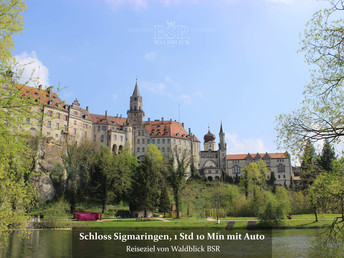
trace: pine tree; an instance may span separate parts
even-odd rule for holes
[[[164,217],[165,217],[165,213],[170,211],[171,209],[171,204],[169,196],[167,189],[168,188],[164,185],[162,188],[160,196],[159,209],[159,211],[164,213]]]
[[[315,149],[313,145],[310,141],[307,141],[306,145],[304,148],[304,152],[302,157],[301,158],[301,167],[300,172],[301,182],[301,186],[303,190],[308,189],[309,187],[314,181],[316,177],[319,172],[319,167],[315,164],[317,163],[317,159]]]
[[[326,171],[332,171],[333,168],[332,163],[336,158],[336,156],[335,152],[333,148],[327,139],[326,139],[323,147],[319,162],[320,167],[322,168]]]

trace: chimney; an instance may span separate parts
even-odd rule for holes
[[[40,90],[42,90],[42,85],[39,85],[38,88]]]
[[[148,124],[150,124],[150,118],[148,118]]]
[[[107,110],[105,110],[105,119],[107,119]]]
[[[184,123],[182,123],[182,127],[184,128]]]
[[[122,118],[122,114],[121,113],[120,118]]]
[[[164,117],[161,118],[161,123],[164,124]]]
[[[89,107],[87,105],[86,107],[86,111],[89,111]]]
[[[172,122],[172,119],[170,117],[170,122]]]
[[[116,116],[118,119],[118,112]]]
[[[191,130],[192,129],[188,128],[188,132],[191,137]]]

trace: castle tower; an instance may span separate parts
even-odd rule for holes
[[[140,96],[139,89],[138,90],[137,79],[136,82],[135,88],[131,97],[130,98],[130,109],[127,111],[129,122],[132,126],[137,126],[141,125],[144,120],[145,113],[144,112],[142,107],[143,105],[142,96]]]
[[[215,135],[210,132],[210,128],[208,128],[208,133],[204,135],[204,151],[216,151],[215,146]]]
[[[219,165],[223,170],[224,173],[226,170],[226,148],[225,137],[225,133],[223,132],[222,123],[221,121],[221,123],[219,135],[220,142],[219,143],[218,155],[219,161]]]

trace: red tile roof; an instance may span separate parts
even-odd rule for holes
[[[59,97],[56,93],[52,91],[52,87],[49,91],[49,88],[45,90],[43,89],[27,86],[17,84],[15,85],[19,90],[21,95],[26,98],[30,98],[35,101],[33,102],[35,103],[43,105],[43,104],[52,106],[57,107],[63,107],[61,106],[65,104]]]
[[[229,160],[242,160],[246,159],[248,155],[252,155],[251,156],[254,160],[257,154],[258,155],[262,158],[264,158],[265,155],[269,155],[271,159],[276,159],[280,158],[283,159],[287,158],[287,154],[285,153],[259,153],[255,154],[230,154],[226,156],[226,159]]]
[[[171,137],[185,139],[190,139],[190,137],[187,132],[184,128],[179,122],[173,121],[144,121],[143,124],[148,132],[148,134],[152,136],[153,137]],[[200,142],[199,141],[196,136],[193,135],[193,140],[196,141]]]
[[[102,124],[116,125],[120,125],[121,126],[126,124],[127,118],[118,117],[112,116],[107,116],[107,119],[105,119],[105,115],[91,114],[90,115],[90,119],[93,123]]]

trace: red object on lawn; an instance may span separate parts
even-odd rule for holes
[[[87,212],[74,212],[73,214],[75,219],[79,221],[92,221],[101,220],[102,216],[102,214]]]

